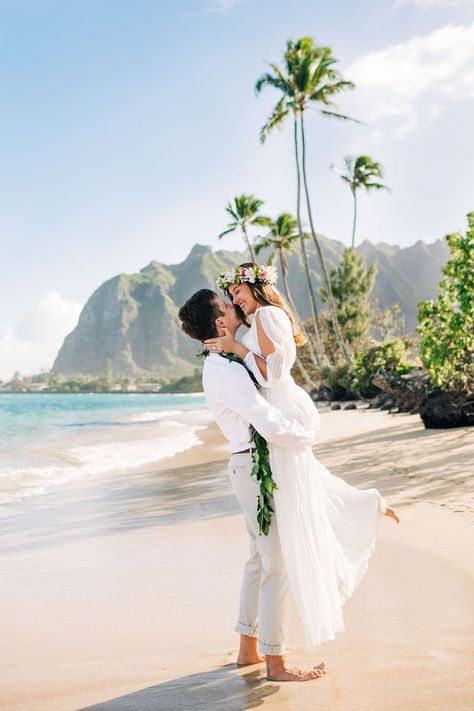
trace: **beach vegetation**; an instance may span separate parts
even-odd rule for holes
[[[202,384],[202,370],[196,367],[192,375],[169,381],[164,383],[159,392],[163,394],[170,393],[194,393],[203,391]]]
[[[467,215],[468,223],[466,233],[456,232],[447,235],[446,239],[451,255],[443,269],[444,276],[440,284],[437,298],[420,302],[418,309],[421,359],[428,372],[432,384],[443,390],[458,391],[474,394],[474,211]]]
[[[351,356],[367,346],[372,323],[372,311],[370,303],[370,296],[374,286],[377,272],[377,263],[373,264],[367,268],[364,257],[356,252],[354,248],[346,248],[343,253],[340,263],[331,271],[330,276],[331,289],[336,309],[337,318],[343,338],[350,348]],[[330,311],[325,323],[328,332],[326,338],[334,344],[335,336],[334,321]],[[323,302],[328,304],[329,294],[325,288],[321,286],[320,295]],[[334,353],[334,349],[328,342],[328,349]]]
[[[413,369],[413,365],[408,360],[410,347],[412,343],[410,339],[395,338],[382,343],[373,345],[357,354],[351,367],[352,389],[364,398],[370,398],[376,396],[381,390],[372,383],[373,377],[382,371],[396,376],[405,375]]]

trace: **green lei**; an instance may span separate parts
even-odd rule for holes
[[[260,485],[260,492],[257,501],[257,521],[259,525],[259,534],[268,535],[271,522],[271,515],[274,511],[271,504],[271,498],[274,492],[278,487],[272,476],[269,459],[269,454],[268,445],[265,439],[250,425],[249,427],[250,439],[254,444],[254,448],[252,451],[252,465],[251,475],[255,476]],[[250,376],[256,387],[261,388],[254,375],[247,367],[244,361],[236,355],[232,353],[218,353],[231,362],[236,362],[242,365],[246,369]],[[204,359],[209,355],[209,351],[205,348],[195,356]]]

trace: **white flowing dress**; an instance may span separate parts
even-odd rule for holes
[[[358,489],[328,471],[315,457],[310,447],[286,448],[269,444],[271,470],[278,487],[274,494],[275,507],[282,549],[290,585],[304,630],[306,648],[311,649],[325,641],[334,639],[337,633],[344,631],[342,605],[352,594],[367,570],[369,558],[374,549],[378,527],[384,516],[388,504],[376,488]],[[320,426],[319,413],[309,395],[295,383],[290,373],[297,354],[290,321],[283,309],[272,306],[261,306],[250,319],[252,323],[241,342],[251,351],[244,360],[260,384],[263,397],[286,417],[296,419],[308,429],[318,430]],[[253,353],[261,354],[256,326],[257,317],[276,350],[267,357],[267,379],[262,377]]]

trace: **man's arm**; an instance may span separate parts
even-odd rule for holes
[[[289,420],[282,415],[279,410],[272,406],[261,396],[245,368],[237,363],[230,363],[226,374],[219,374],[219,380],[217,389],[220,404],[235,412],[252,425],[268,442],[279,446],[290,447],[313,446],[315,441],[315,430],[307,430],[295,420]]]

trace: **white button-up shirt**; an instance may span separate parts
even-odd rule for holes
[[[202,380],[208,406],[225,438],[229,441],[229,447],[231,454],[250,448],[249,424],[253,425],[257,432],[270,443],[285,447],[312,446],[315,441],[315,430],[306,430],[298,422],[288,420],[262,397],[244,366],[235,362],[231,362],[218,354],[210,354],[205,360]]]

